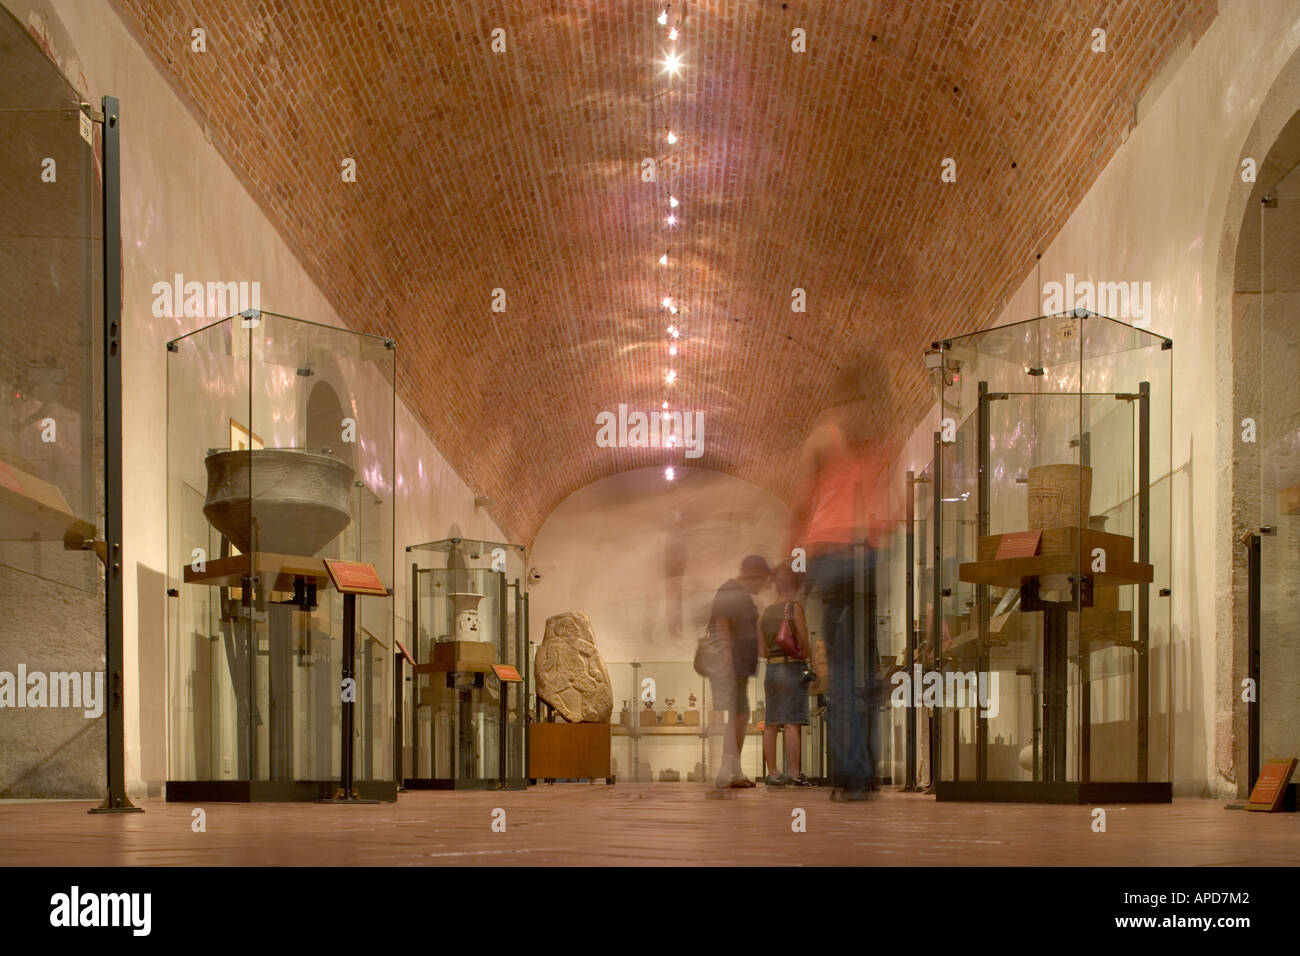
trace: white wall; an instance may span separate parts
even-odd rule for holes
[[[126,751],[128,788],[134,793],[156,793],[166,773],[162,674],[165,657],[166,493],[166,341],[207,323],[210,319],[154,318],[152,285],[181,272],[189,281],[260,281],[262,308],[329,324],[345,325],[220,154],[194,116],[108,4],[63,0],[3,0],[17,18],[41,35],[63,31],[46,27],[51,11],[66,31],[69,49],[54,51],[69,76],[97,106],[102,94],[118,96],[121,106],[121,203],[123,247],[124,509]],[[399,619],[405,619],[404,545],[447,536],[456,527],[463,534],[500,540],[501,533],[485,512],[474,511],[474,492],[455,474],[402,403],[397,410],[397,466],[396,603]]]
[[[1175,649],[1174,783],[1176,793],[1207,795],[1234,792],[1219,781],[1215,766],[1216,642],[1231,641],[1231,633],[1216,633],[1216,569],[1226,550],[1216,538],[1215,512],[1231,504],[1216,498],[1216,436],[1220,412],[1215,400],[1217,313],[1221,299],[1231,294],[1218,275],[1230,190],[1239,182],[1241,150],[1279,71],[1300,45],[1300,6],[1288,0],[1227,0],[1218,17],[1187,57],[1152,84],[1159,91],[1140,102],[1139,121],[1059,234],[1042,253],[1041,282],[1063,281],[1066,273],[1095,281],[1150,280],[1154,307],[1150,330],[1174,339],[1172,632]],[[913,435],[890,478],[896,514],[902,514],[902,477],[908,468],[918,471],[929,461],[938,409],[932,409]],[[1043,315],[1043,299],[1036,275],[1028,275],[989,327]],[[976,330],[952,328],[954,335]]]
[[[783,503],[767,492],[741,479],[711,471],[678,467],[675,481],[666,481],[662,469],[648,468],[620,473],[591,484],[570,495],[546,519],[534,541],[530,562],[542,579],[530,584],[531,640],[541,641],[547,616],[565,611],[584,610],[590,614],[599,649],[607,662],[650,661],[691,661],[717,587],[738,573],[742,558],[756,552],[775,564],[789,512]],[[766,591],[757,598],[760,607],[773,596]]]

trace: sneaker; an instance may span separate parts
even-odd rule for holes
[[[808,779],[805,775],[801,773],[796,777],[788,778],[787,786],[802,788],[814,788],[818,785]]]
[[[769,775],[764,779],[764,784],[769,788],[785,788],[788,784],[788,778],[785,776]]]

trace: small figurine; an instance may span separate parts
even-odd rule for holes
[[[697,702],[697,698],[695,694],[691,693],[688,697],[688,703],[689,709],[695,709]]]

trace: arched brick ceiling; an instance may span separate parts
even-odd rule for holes
[[[920,354],[934,338],[986,325],[1093,182],[1132,122],[1136,99],[1170,53],[1213,21],[1216,0],[853,2],[677,1],[681,35],[674,45],[656,20],[661,5],[627,0],[485,2],[193,0],[117,0],[135,30],[194,104],[234,166],[348,324],[399,339],[399,389],[448,460],[475,490],[494,498],[493,515],[512,540],[529,541],[551,509],[573,490],[617,471],[673,461],[672,451],[597,448],[595,415],[619,405],[655,410],[662,399],[705,414],[704,456],[686,463],[733,473],[784,496],[802,435],[836,390],[839,369],[865,355],[880,358],[880,395],[866,424],[883,440],[908,434],[929,403]],[[670,189],[683,200],[668,270],[656,262],[667,245],[665,185],[641,182],[640,160],[680,161]],[[666,391],[665,281],[681,301],[680,382]],[[659,64],[671,46],[686,64],[675,80]],[[939,182],[944,157],[957,160],[957,183]],[[341,182],[342,158],[357,159],[357,183]],[[191,30],[207,30],[207,53],[191,52]],[[807,313],[790,310],[794,287],[807,290]],[[1106,29],[1107,53],[1089,51],[1096,27]],[[790,49],[795,27],[806,30],[807,53]],[[506,290],[506,313],[489,310],[496,287]],[[505,30],[506,53],[492,52],[491,33]],[[661,135],[669,122],[683,139],[671,148]]]

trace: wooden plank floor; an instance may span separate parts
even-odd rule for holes
[[[735,792],[728,800],[709,800],[702,785],[685,784],[542,785],[525,792],[411,792],[392,805],[336,806],[309,804],[206,804],[206,832],[191,832],[193,805],[144,800],[145,814],[88,815],[89,802],[19,802],[0,804],[0,864],[9,865],[659,865],[1121,865],[1300,865],[1300,815],[1224,811],[1222,801],[1181,799],[1170,805],[1108,806],[1106,833],[1093,833],[1090,807],[936,803],[932,797],[890,791],[868,804],[831,804],[828,790]],[[807,832],[791,832],[792,809],[806,810]],[[492,812],[505,809],[506,832],[492,832]]]

